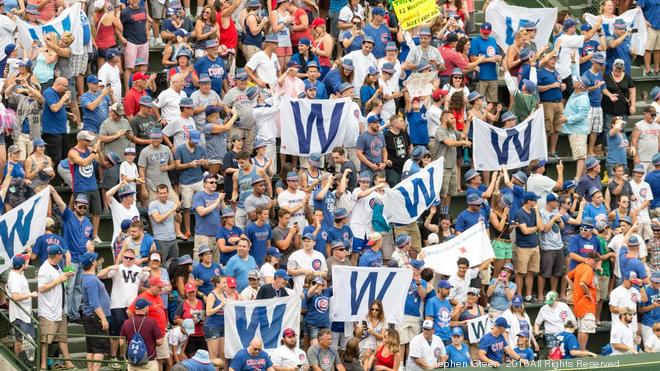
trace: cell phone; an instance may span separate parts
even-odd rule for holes
[[[630,33],[637,33],[638,31],[638,29],[636,28],[632,28],[631,30],[630,28]]]

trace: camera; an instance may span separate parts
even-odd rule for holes
[[[633,28],[629,29],[629,32],[632,33],[637,33],[638,31],[638,29],[636,28]]]

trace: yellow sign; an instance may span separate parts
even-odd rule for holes
[[[429,21],[440,14],[435,0],[393,0],[392,3],[400,26],[403,30],[407,30]]]

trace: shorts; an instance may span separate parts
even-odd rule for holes
[[[290,46],[288,47],[277,47],[275,52],[278,57],[281,57],[292,56],[292,47]]]
[[[597,283],[597,301],[600,300],[604,300],[608,299],[609,295],[608,284],[609,286],[610,277],[608,276],[602,276],[598,275],[597,278],[598,278]]]
[[[512,243],[501,240],[495,239],[492,242],[493,251],[495,255],[495,259],[501,260],[502,259],[512,259]]]
[[[363,249],[367,246],[368,239],[366,238],[358,238],[354,236],[353,241],[352,239],[351,253],[353,253],[360,254]]]
[[[86,336],[87,335],[96,335],[105,336],[107,337],[85,336],[86,346],[86,352],[96,354],[110,354],[110,342],[108,337],[108,331],[102,329],[101,320],[95,312],[94,314],[89,316],[85,315],[82,318]]]
[[[52,344],[52,343],[67,342],[67,335],[59,335],[60,334],[67,334],[67,323],[66,316],[62,316],[65,318],[60,321],[51,321],[43,317],[39,317],[39,325],[41,337],[41,343]],[[57,333],[57,335],[52,335]]]
[[[399,332],[400,338],[400,344],[407,344],[417,335],[421,333],[421,322],[420,318],[408,315],[404,315],[403,321],[395,328]]]
[[[573,85],[573,80],[571,75],[570,75],[565,78],[561,81],[566,85],[566,89],[562,92],[562,96],[564,100],[568,100],[572,94],[574,90]]]
[[[33,145],[29,135],[22,133],[18,133],[18,137],[15,141],[15,143],[19,148],[19,161],[25,161],[28,155],[32,153],[33,149]],[[4,135],[0,135],[0,136],[4,137]]]
[[[169,241],[160,240],[156,240],[156,243],[160,252],[161,252],[161,256],[167,268],[170,261],[174,259],[179,259],[179,251],[178,244],[176,239]]]
[[[568,138],[571,149],[573,159],[576,160],[582,159],[586,159],[587,155],[587,135],[581,134],[570,134]]]
[[[654,29],[651,26],[647,27],[647,41],[645,49],[647,51],[655,51],[660,50],[660,30]]]
[[[540,269],[540,257],[539,246],[531,248],[526,248],[516,247],[516,255],[514,263],[516,273],[522,274],[526,274],[529,272],[534,273],[538,273]]]
[[[194,238],[193,259],[194,261],[198,262],[199,260],[198,252],[200,247],[204,245],[208,246],[212,250],[213,261],[219,261],[219,253],[216,242],[215,236],[207,236],[203,235],[195,234]]]
[[[127,366],[127,370],[130,371],[158,371],[159,369],[159,365],[158,361],[154,360],[150,360],[147,364],[141,365],[134,365],[129,363]]]
[[[383,257],[383,259],[388,260],[390,260],[394,251],[395,251],[394,246],[394,242],[392,234],[392,232],[380,232],[382,236],[382,245],[381,250]]]
[[[88,60],[88,56],[87,52],[82,54],[73,54],[69,57],[70,65],[73,75],[77,76],[85,74],[87,68]]]
[[[205,325],[203,328],[206,341],[207,340],[211,340],[223,338],[225,335],[224,327],[209,327]]]
[[[319,332],[322,328],[317,326],[306,323],[304,326],[305,333],[308,339],[316,339]]]
[[[157,356],[156,354],[156,359],[159,360],[168,359],[170,356],[170,347],[169,343],[166,339],[162,344],[157,346],[156,350]]]
[[[580,318],[577,319],[578,329],[579,332],[583,333],[592,334],[596,332],[596,326],[595,315],[592,313],[587,313],[584,317]]]
[[[405,233],[409,235],[412,239],[411,246],[411,250],[418,252],[420,252],[422,247],[421,244],[421,234],[417,222],[405,225],[400,225],[394,226],[394,235],[396,236],[400,234]]]
[[[587,121],[593,133],[601,133],[603,129],[603,112],[601,107],[590,107],[588,112]]]
[[[204,192],[203,181],[199,181],[199,182],[191,184],[180,184],[181,200],[182,207],[185,209],[190,209],[192,205],[192,201],[193,197],[196,192]]]
[[[148,61],[149,53],[149,46],[148,42],[143,44],[133,44],[128,41],[123,53],[124,60],[124,64],[125,68],[129,69],[133,69],[137,58],[141,58]],[[152,2],[153,4],[158,2]]]
[[[110,189],[116,185],[120,182],[120,162],[114,166],[110,168],[105,169],[103,173],[103,179],[101,183],[101,189]]]
[[[164,0],[162,4],[158,1],[150,1],[151,9],[150,15],[152,19],[157,19],[159,20],[164,19],[165,15],[165,2]]]
[[[564,272],[564,260],[563,249],[558,250],[540,250],[541,265],[540,273],[541,277],[545,278],[556,277],[562,277]]]
[[[259,47],[252,45],[242,45],[242,50],[243,54],[245,57],[245,59],[249,61],[251,57],[261,50]]]
[[[74,199],[80,194],[86,195],[89,201],[88,212],[94,215],[100,215],[102,212],[102,206],[99,190],[95,190],[88,192],[78,192],[74,193]]]
[[[31,323],[27,323],[19,319],[15,319],[13,323],[14,327],[14,334],[16,341],[20,341],[23,339],[23,335],[26,334],[35,339],[36,335],[35,327]]]
[[[498,80],[492,80],[488,81],[480,80],[477,84],[477,91],[485,97],[487,103],[494,103],[498,102]]]
[[[443,173],[442,186],[440,192],[440,197],[444,197],[448,195],[455,196],[457,193],[457,173],[454,168],[448,168],[450,169],[444,168]]]
[[[554,133],[558,132],[562,125],[563,125],[560,120],[563,115],[563,106],[561,102],[542,102],[544,110],[544,114],[545,126],[546,133]]]
[[[112,308],[111,311],[110,323],[110,327],[109,331],[111,336],[119,336],[121,328],[123,324],[128,318],[127,312],[127,308]]]

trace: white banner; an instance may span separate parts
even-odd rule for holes
[[[44,235],[50,195],[50,189],[46,188],[7,213],[0,216],[0,240],[2,248],[0,248],[0,255],[4,260],[4,264],[0,265],[0,272],[4,272],[11,264],[11,260],[15,254],[24,252],[28,244],[33,244],[39,236]]]
[[[492,24],[492,35],[498,44],[505,52],[511,44],[513,44],[516,32],[528,21],[536,23],[537,33],[534,40],[539,51],[548,43],[556,20],[558,11],[557,8],[528,8],[509,5],[500,0],[491,1],[485,13],[485,20]]]
[[[446,242],[439,244],[426,247],[422,249],[424,256],[425,267],[431,268],[437,273],[449,276],[457,273],[457,267],[456,263],[459,257],[464,257],[468,259],[471,267],[477,266],[485,261],[494,257],[494,253],[484,223],[480,222],[462,233]]]
[[[281,142],[281,153],[306,156],[312,153],[329,154],[335,146],[344,146],[344,141],[349,127],[354,121],[361,119],[361,114],[349,98],[328,100],[293,99],[287,97],[283,97],[280,104]]]
[[[473,344],[478,343],[481,338],[487,333],[490,332],[493,326],[493,323],[489,315],[484,315],[467,321],[468,335],[469,343]]]
[[[627,11],[615,18],[602,18],[602,30],[607,37],[613,36],[613,25],[616,18],[622,18],[626,23],[630,29],[635,28],[639,31],[631,35],[631,47],[635,49],[635,54],[642,56],[645,54],[645,49],[648,35],[647,31],[646,22],[642,10],[639,8],[635,8]],[[586,22],[593,26],[597,21],[598,16],[589,13],[585,13],[584,18]],[[594,39],[598,39],[597,34]]]
[[[72,33],[75,39],[71,45],[71,49],[74,54],[81,54],[85,52],[85,44],[90,42],[91,32],[88,20],[85,14],[81,9],[80,3],[76,2],[75,4],[63,10],[61,14],[47,23],[40,25],[31,25],[16,16],[16,22],[18,33],[18,41],[24,50],[31,50],[35,47],[31,44],[35,41],[39,41],[44,46],[46,45],[45,40],[45,36],[50,33],[54,32],[61,36],[63,32],[68,31]]]
[[[248,347],[251,341],[256,337],[260,338],[263,342],[264,351],[271,352],[279,346],[284,329],[291,328],[298,330],[300,325],[301,300],[299,296],[293,295],[286,297],[282,297],[264,300],[240,301],[229,301],[224,309],[225,321],[225,354],[227,358],[232,358],[239,351]]]
[[[426,72],[424,73],[412,73],[409,78],[405,80],[403,84],[407,89],[411,98],[418,97],[423,97],[431,95],[433,88],[432,81],[438,78],[437,73],[433,72]]]
[[[403,320],[403,314],[406,297],[412,278],[412,270],[405,268],[363,267],[343,266],[335,265],[332,272],[333,286],[342,290],[334,290],[331,311],[331,320],[341,322],[363,321],[369,311],[371,303],[376,299],[380,300],[383,305],[387,322],[398,324]]]
[[[439,195],[442,184],[444,158],[441,157],[428,165],[416,173],[397,184],[394,188],[386,190],[385,196],[383,201],[384,205],[383,215],[386,220],[391,223],[409,224],[415,222],[421,215],[425,211],[436,202],[440,199]]]
[[[474,155],[475,169],[482,171],[500,171],[503,165],[508,169],[517,169],[528,165],[532,159],[547,159],[547,140],[545,131],[543,107],[540,107],[525,120],[514,127],[506,129],[493,126],[477,118],[474,118]]]

